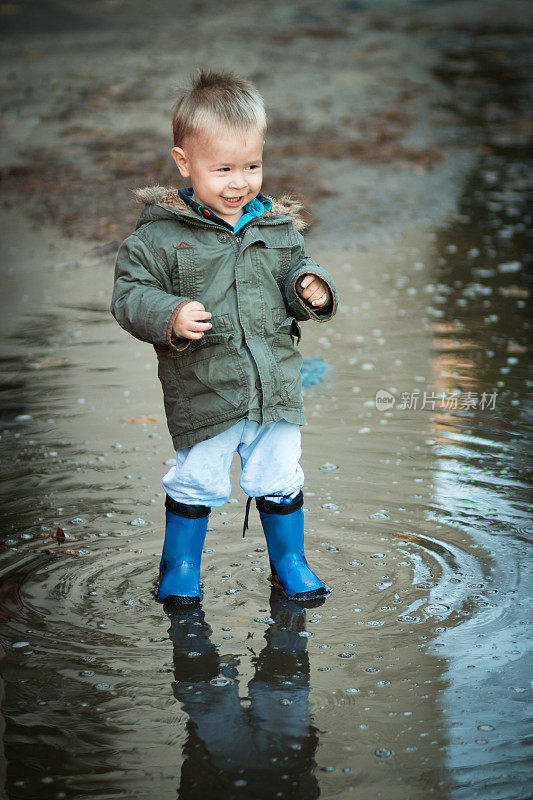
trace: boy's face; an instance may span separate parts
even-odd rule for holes
[[[221,218],[233,226],[238,222],[243,213],[242,208],[259,193],[262,183],[262,154],[264,141],[262,133],[254,127],[243,133],[224,128],[213,133],[188,138],[183,147],[174,147],[171,152],[182,176],[190,178],[194,192],[194,199],[213,210]]]

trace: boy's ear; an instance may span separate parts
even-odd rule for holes
[[[179,147],[173,147],[171,150],[171,155],[177,166],[180,173],[183,177],[189,177],[190,175],[188,160],[187,155],[183,149]]]

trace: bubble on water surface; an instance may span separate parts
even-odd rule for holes
[[[310,638],[314,636],[315,635],[311,632],[305,631],[301,631],[298,633],[299,637],[306,638]]]
[[[379,748],[374,751],[374,754],[379,758],[390,758],[394,755],[394,751],[386,748]]]
[[[369,515],[369,519],[389,519],[390,515],[384,511],[380,511]]]
[[[275,620],[271,617],[257,617],[253,619],[256,622],[270,625],[275,623]]]
[[[326,503],[321,505],[322,508],[330,510],[336,510],[340,507],[337,504],[333,503]]]
[[[70,520],[71,524],[84,524],[85,520],[83,518],[79,517],[75,517],[71,521]]]
[[[346,659],[350,659],[355,657],[355,653],[343,652],[341,653],[339,653],[338,656],[340,658]]]
[[[19,649],[25,647],[30,646],[30,643],[26,641],[20,641],[12,644],[12,649]]]
[[[499,264],[497,268],[499,273],[512,273],[520,271],[522,268],[521,262],[517,261],[512,261],[500,264]]]
[[[95,688],[98,690],[102,691],[109,690],[111,687],[109,683],[97,683],[99,684],[95,684]]]
[[[320,470],[327,471],[331,471],[339,469],[339,467],[333,463],[327,462],[325,463],[319,467]]]
[[[425,610],[426,614],[433,615],[445,614],[450,611],[450,607],[444,604],[433,603],[426,605]]]
[[[351,694],[356,694],[360,692],[361,691],[357,688],[352,688],[352,687],[346,689],[346,693]]]
[[[210,680],[210,685],[221,687],[225,686],[230,685],[231,681],[227,678],[223,676],[219,676]]]
[[[128,523],[132,526],[143,526],[147,524],[147,523],[144,519],[140,518],[136,518]]]

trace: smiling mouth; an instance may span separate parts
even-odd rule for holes
[[[238,205],[244,198],[244,194],[243,196],[233,197],[231,198],[222,196],[223,201],[228,204],[231,205]]]

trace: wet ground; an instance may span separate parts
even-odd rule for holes
[[[237,489],[229,504],[213,513],[203,558],[203,607],[167,616],[151,596],[163,535],[161,476],[172,457],[151,348],[123,334],[108,314],[114,231],[99,236],[111,213],[102,200],[100,232],[87,199],[94,239],[66,238],[80,218],[67,218],[60,202],[46,204],[46,224],[31,225],[13,197],[31,190],[27,170],[6,172],[8,207],[3,213],[2,486],[4,550],[0,554],[6,796],[15,800],[146,798],[417,798],[526,800],[532,773],[528,756],[531,504],[530,230],[527,55],[532,52],[525,25],[517,30],[496,4],[435,3],[423,35],[420,59],[431,44],[438,53],[432,72],[418,77],[441,87],[429,121],[448,119],[444,140],[423,115],[386,157],[375,138],[375,158],[330,156],[327,176],[337,192],[312,209],[311,253],[335,274],[344,303],[331,326],[305,326],[301,350],[314,380],[304,391],[308,426],[303,431],[307,558],[335,592],[321,607],[302,609],[270,591],[268,561],[257,515],[241,540],[245,498]],[[416,29],[414,17],[364,18],[368,34],[358,42],[383,46],[380,36],[400,50]],[[324,62],[334,62],[339,39],[333,34],[318,41]],[[280,158],[291,158],[281,125],[273,141]],[[479,21],[479,5],[491,6],[493,13]]]

